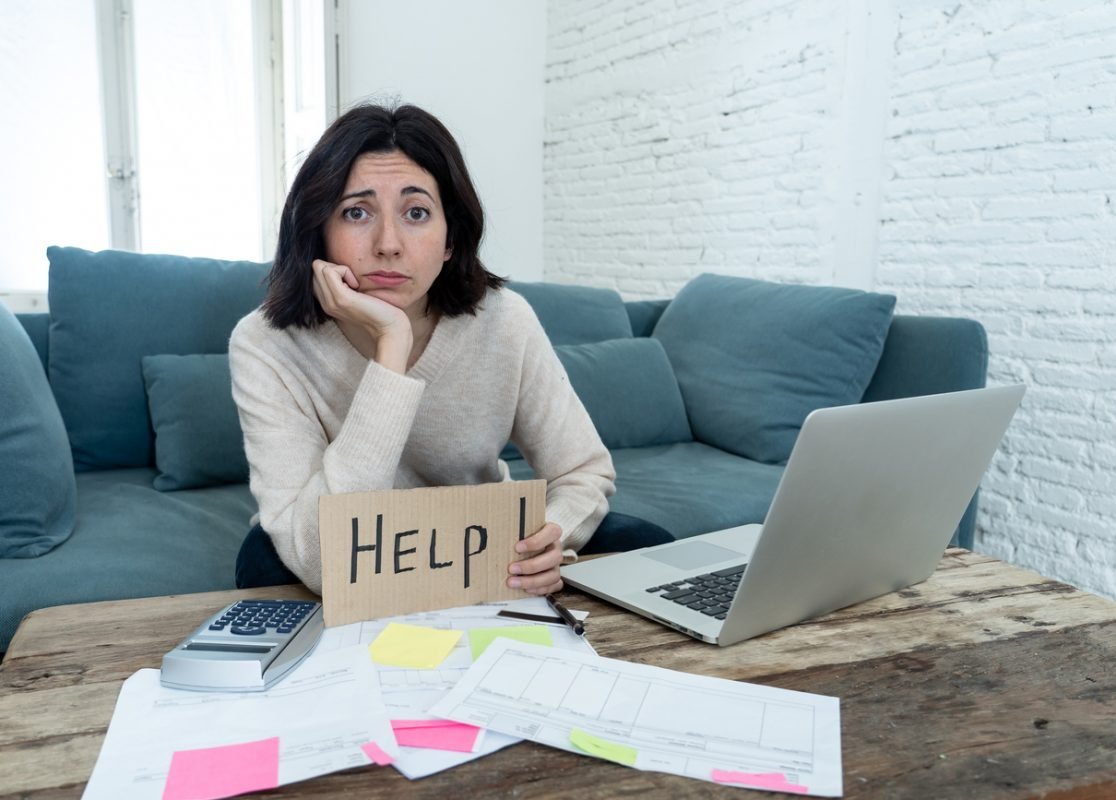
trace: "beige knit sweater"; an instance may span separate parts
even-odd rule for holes
[[[548,481],[546,519],[561,526],[563,548],[577,550],[586,543],[607,511],[607,497],[613,493],[615,472],[609,455],[529,304],[510,290],[489,291],[476,314],[440,319],[422,356],[403,376],[361,356],[332,320],[314,329],[272,329],[258,310],[241,320],[232,334],[229,351],[234,396],[244,434],[251,490],[259,506],[258,521],[270,535],[281,559],[312,591],[321,592],[321,567],[318,531],[318,499],[321,495],[382,489],[476,484],[501,480],[498,455],[508,440],[515,442],[539,477]]]

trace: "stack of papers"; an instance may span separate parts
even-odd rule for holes
[[[370,752],[393,759],[400,753],[379,693],[368,689],[376,684],[375,671],[365,648],[343,648],[308,659],[280,683],[265,693],[191,692],[161,687],[158,670],[142,669],[124,681],[102,749],[82,797],[121,800],[182,800],[203,797],[225,797],[245,792],[263,790],[374,762]]]
[[[584,753],[643,770],[663,772],[720,783],[824,796],[840,796],[842,789],[839,700],[829,697],[693,675],[656,667],[497,639],[445,696],[430,709],[433,715],[577,753]]]
[[[645,770],[659,771],[731,785],[826,796],[841,795],[839,703],[838,699],[691,675],[597,656],[587,641],[562,624],[534,624],[523,616],[554,617],[542,597],[422,613],[325,629],[314,653],[267,693],[193,692],[162,688],[157,670],[141,670],[124,682],[102,750],[83,797],[89,800],[178,800],[227,797],[270,788],[353,767],[389,764],[410,779],[420,778],[483,756],[524,739]]]

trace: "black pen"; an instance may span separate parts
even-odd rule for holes
[[[576,635],[580,636],[584,635],[584,626],[582,622],[574,617],[567,608],[556,600],[553,595],[547,594],[545,598],[548,604],[562,619],[573,631]]]

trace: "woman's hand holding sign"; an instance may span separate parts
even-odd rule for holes
[[[515,547],[518,554],[526,556],[523,560],[512,562],[509,566],[510,577],[506,580],[509,587],[522,589],[529,594],[540,596],[560,591],[563,585],[559,570],[562,558],[562,552],[560,544],[562,530],[556,523],[546,523],[538,532],[516,543]]]

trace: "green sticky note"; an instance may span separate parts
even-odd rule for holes
[[[606,740],[574,727],[569,735],[570,742],[577,748],[588,754],[607,760],[629,766],[635,766],[638,753],[636,749],[631,747]]]
[[[478,659],[496,637],[504,637],[527,643],[548,646],[553,646],[553,642],[548,628],[540,625],[528,625],[524,626],[510,626],[486,628],[477,628],[469,630],[469,636],[473,660]]]
[[[369,647],[371,658],[376,664],[417,669],[431,669],[437,667],[451,651],[461,636],[461,631],[437,629],[392,622],[376,638]]]

